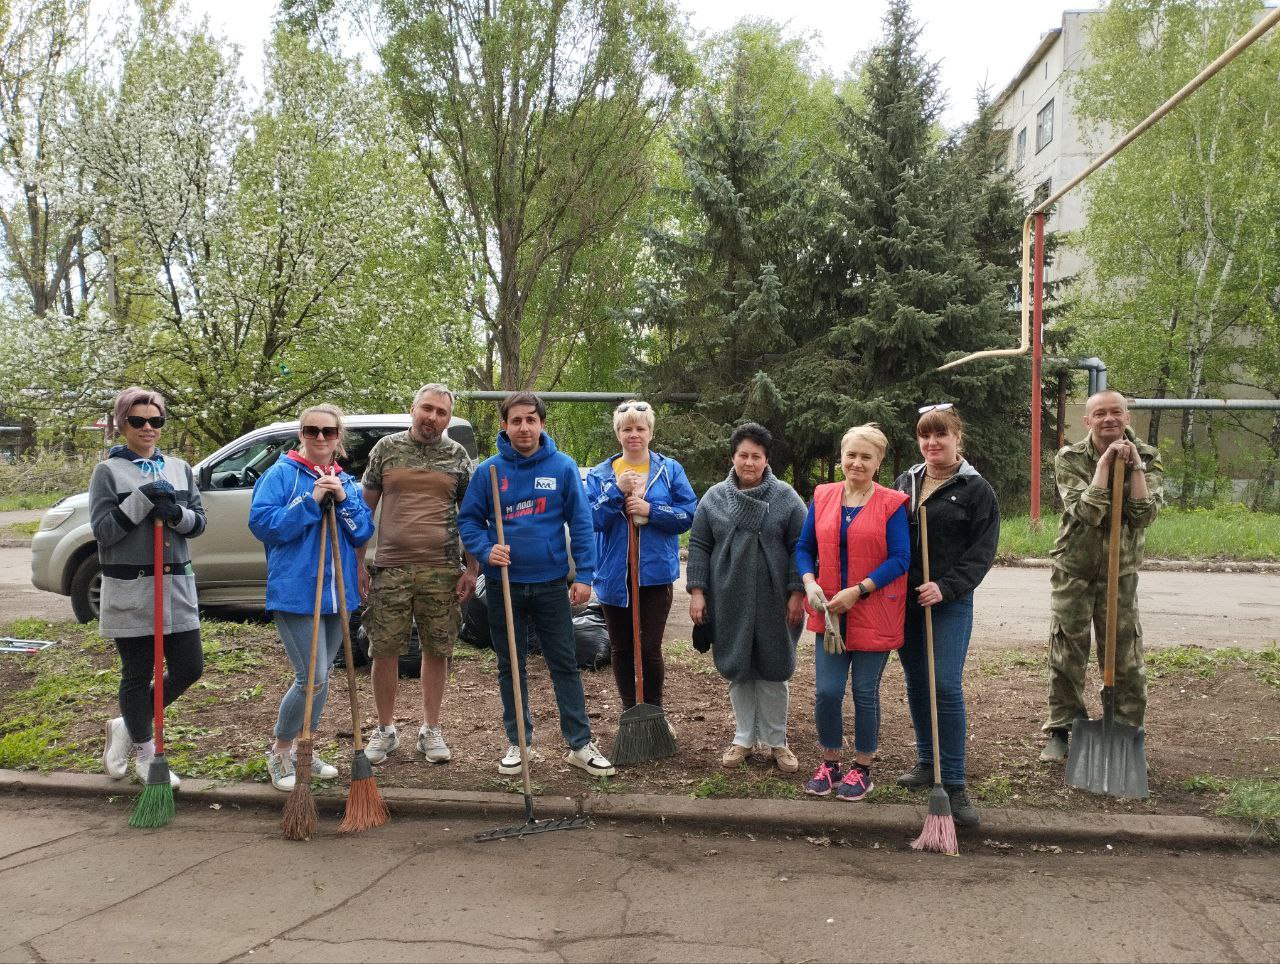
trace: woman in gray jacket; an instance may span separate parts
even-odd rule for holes
[[[767,464],[773,436],[761,425],[746,422],[731,435],[732,467],[727,478],[709,489],[697,507],[690,536],[686,583],[691,597],[690,616],[695,625],[711,624],[712,652],[716,668],[729,682],[729,694],[735,716],[735,735],[721,762],[729,768],[743,763],[758,742],[766,748],[782,772],[796,772],[799,762],[785,740],[790,680],[795,670],[797,641],[802,629],[804,592],[793,554],[806,517],[806,506],[791,486],[775,477]]]
[[[111,449],[107,459],[95,466],[90,482],[90,523],[97,543],[102,572],[100,633],[114,640],[121,659],[120,705],[122,716],[107,721],[104,766],[111,778],[126,777],[131,751],[138,779],[145,784],[155,748],[152,735],[154,662],[154,519],[164,524],[164,702],[166,707],[201,677],[203,666],[195,581],[186,540],[202,533],[207,521],[190,465],[178,457],[162,454],[156,446],[167,417],[164,399],[156,392],[131,386],[120,393],[114,403],[114,426],[125,442]],[[180,779],[170,770],[171,783],[176,787]]]

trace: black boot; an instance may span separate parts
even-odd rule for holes
[[[977,827],[981,821],[979,813],[968,797],[965,785],[946,787],[949,798],[952,816],[957,826],[964,827]]]
[[[929,787],[933,785],[933,770],[932,763],[917,762],[912,769],[900,775],[896,780],[897,786],[908,789],[920,789]]]

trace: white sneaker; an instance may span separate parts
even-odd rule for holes
[[[332,780],[337,778],[339,774],[338,769],[334,766],[321,759],[318,755],[313,754],[312,761],[312,777],[323,780]]]
[[[135,757],[135,775],[140,782],[145,786],[148,782],[150,769],[154,754],[149,756],[144,757],[140,755]],[[179,789],[181,781],[179,777],[170,766],[169,773],[171,787],[175,789]]]
[[[106,738],[103,755],[104,769],[108,776],[114,779],[121,779],[127,776],[129,767],[129,755],[132,743],[122,716],[106,721]]]
[[[616,771],[614,767],[599,750],[593,741],[576,750],[570,750],[564,758],[566,762],[581,769],[594,776],[613,776]]]
[[[371,764],[381,764],[399,745],[398,732],[392,727],[379,727],[374,728],[367,741],[365,747],[366,757]]]
[[[522,773],[520,749],[518,745],[509,745],[500,762],[498,768],[499,774],[507,776],[518,775]],[[529,754],[528,761],[531,766],[538,762],[542,762],[545,758],[530,745],[527,750]]]
[[[424,724],[419,731],[416,747],[418,752],[424,754],[428,762],[437,763],[448,762],[451,758],[452,754],[443,737],[441,725],[432,726]]]
[[[268,750],[266,756],[267,768],[273,787],[278,790],[288,792],[294,789],[296,782],[296,773],[293,759],[285,754]]]

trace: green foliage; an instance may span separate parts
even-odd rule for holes
[[[770,773],[758,777],[750,773],[743,766],[741,778],[735,780],[722,773],[716,773],[702,779],[694,788],[690,795],[696,799],[729,798],[778,799],[797,799],[801,794],[795,784],[779,778],[774,774]]]
[[[1216,810],[1219,814],[1248,822],[1273,843],[1280,843],[1280,780],[1272,778],[1252,780],[1232,780],[1228,792],[1228,799]]]
[[[45,508],[65,495],[87,490],[89,477],[97,460],[70,457],[55,451],[36,451],[12,462],[0,460],[0,496],[15,509]],[[5,505],[3,510],[8,510],[11,506]]]
[[[1146,531],[1146,555],[1151,558],[1205,560],[1280,561],[1280,514],[1254,512],[1239,504],[1228,504],[1206,509],[1183,510],[1173,507],[1163,508],[1156,523]],[[998,556],[1006,559],[1029,558],[1048,558],[1056,536],[1056,527],[1052,520],[1038,530],[1031,525],[1029,515],[1002,518]]]
[[[1274,397],[1280,394],[1280,303],[1274,297],[1280,283],[1280,261],[1276,255],[1276,225],[1280,212],[1280,155],[1274,134],[1280,115],[1280,39],[1273,32],[1264,36],[1091,179],[1086,224],[1078,240],[1093,266],[1093,276],[1070,312],[1077,352],[1106,358],[1114,384],[1135,395],[1201,397],[1238,395],[1243,384]],[[1181,0],[1115,0],[1090,22],[1088,45],[1092,64],[1081,72],[1072,92],[1078,113],[1098,148],[1133,127],[1251,27],[1263,8],[1256,0],[1224,0],[1210,4]],[[1180,453],[1164,452],[1174,466],[1170,481],[1183,507],[1201,503],[1201,490],[1217,473],[1216,417],[1186,410],[1176,417]],[[1270,432],[1255,418],[1229,416],[1264,446],[1270,468],[1255,504],[1263,504],[1276,490],[1275,468],[1280,459],[1280,419],[1270,418]],[[1162,413],[1154,412],[1148,437],[1152,442],[1166,434]]]
[[[1273,688],[1280,689],[1280,648],[1274,639],[1267,648],[1260,650],[1245,650],[1234,647],[1207,649],[1196,646],[1181,646],[1147,650],[1145,657],[1148,674],[1154,678],[1177,674],[1193,674],[1207,680],[1226,670],[1246,668],[1252,670],[1258,681]]]

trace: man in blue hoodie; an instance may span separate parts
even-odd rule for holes
[[[504,725],[509,745],[498,766],[502,775],[516,775],[521,769],[500,568],[508,568],[526,736],[532,749],[533,723],[528,700],[526,664],[528,624],[536,630],[553,684],[563,736],[570,749],[564,760],[594,776],[612,776],[615,770],[593,741],[577,662],[570,605],[588,601],[595,562],[594,531],[577,463],[558,449],[544,430],[546,411],[544,402],[532,392],[515,392],[499,405],[502,429],[497,439],[498,454],[480,464],[457,516],[463,546],[483,564],[486,577],[486,600],[492,643],[497,656]],[[489,466],[497,467],[506,544],[498,544]],[[568,592],[564,589],[570,566],[563,531],[568,524],[576,573]]]

